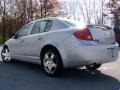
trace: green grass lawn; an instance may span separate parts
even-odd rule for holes
[[[3,44],[3,38],[4,37],[0,36],[0,45]]]

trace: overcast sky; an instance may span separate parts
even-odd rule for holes
[[[103,8],[101,8],[101,4],[102,0],[59,0],[65,2],[66,3],[66,7],[69,9],[67,10],[69,13],[68,17],[70,14],[73,14],[74,11],[77,19],[78,17],[80,20],[80,21],[84,22],[83,15],[81,13],[80,9],[78,9],[78,8],[80,4],[82,8],[83,6],[83,10],[85,14],[85,7],[83,2],[85,1],[88,7],[91,7],[87,9],[92,9],[95,11],[98,11],[100,14],[100,10]],[[105,5],[108,1],[109,0],[103,0],[103,1]],[[70,4],[73,8],[70,9]],[[71,15],[71,19],[73,19],[73,18]],[[92,3],[96,2],[95,3],[95,4]],[[94,5],[94,6],[93,7],[93,5]],[[94,20],[93,19],[93,21],[94,21]],[[92,11],[92,10],[91,10],[91,11]]]

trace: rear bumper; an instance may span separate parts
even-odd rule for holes
[[[115,45],[104,45],[88,46],[81,46],[71,47],[68,49],[69,48],[65,49],[64,48],[66,55],[66,59],[64,61],[64,66],[67,67],[78,67],[91,64],[94,63],[105,63],[112,62],[116,60],[117,60],[119,53],[119,49],[118,44],[113,44]]]

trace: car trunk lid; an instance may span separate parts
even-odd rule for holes
[[[88,27],[92,35],[94,41],[96,41],[101,44],[111,44],[115,43],[115,36],[114,32],[111,28],[107,26],[97,25],[88,25]]]

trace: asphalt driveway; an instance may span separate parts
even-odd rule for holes
[[[96,72],[91,72],[84,69],[66,69],[64,73],[63,73],[61,77],[52,78],[45,75],[40,66],[38,65],[28,63],[17,61],[7,64],[3,62],[2,61],[1,56],[0,59],[0,90],[120,90],[120,57],[117,62],[105,64],[98,70],[94,71]],[[0,47],[0,51],[1,49],[3,47]]]

